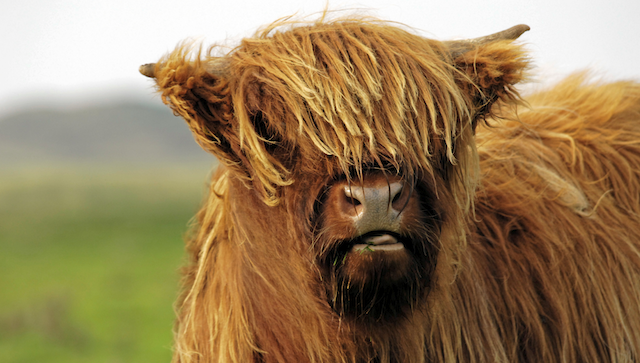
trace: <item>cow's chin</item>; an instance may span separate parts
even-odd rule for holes
[[[394,319],[404,316],[421,300],[428,291],[431,280],[432,265],[436,261],[432,254],[416,253],[416,242],[410,239],[401,237],[391,233],[378,232],[373,237],[387,240],[383,243],[365,242],[365,238],[339,242],[331,255],[330,266],[325,267],[328,274],[326,281],[330,304],[340,315],[366,321],[380,321]]]

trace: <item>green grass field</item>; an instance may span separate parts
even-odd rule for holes
[[[106,362],[169,362],[171,358],[172,330],[174,317],[173,303],[178,292],[179,269],[183,261],[183,238],[204,194],[209,167],[205,165],[191,167],[162,167],[145,169],[123,168],[44,168],[0,171],[0,362]]]

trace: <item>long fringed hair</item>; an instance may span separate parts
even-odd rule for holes
[[[640,85],[632,82],[588,83],[586,73],[571,76],[550,90],[526,97],[530,106],[507,118],[514,119],[478,133],[477,140],[480,158],[481,186],[476,195],[476,217],[468,257],[476,261],[477,273],[494,311],[493,315],[508,361],[555,362],[632,362],[640,358]]]
[[[276,23],[243,42],[225,56],[190,59],[189,50],[182,46],[159,62],[155,72],[163,100],[185,119],[202,147],[216,155],[223,165],[213,177],[209,196],[198,215],[198,227],[186,245],[192,262],[185,268],[184,293],[178,303],[174,362],[353,362],[357,361],[410,362],[620,361],[638,359],[640,343],[640,259],[638,251],[640,217],[640,128],[637,124],[640,101],[639,86],[627,83],[586,87],[579,78],[570,79],[556,90],[527,99],[532,107],[511,111],[520,100],[513,86],[522,80],[528,61],[522,48],[508,41],[496,41],[453,57],[445,45],[376,20],[349,19],[293,26],[283,31],[286,22]],[[315,198],[335,175],[358,178],[373,164],[432,186],[445,219],[440,235],[436,281],[427,301],[404,320],[384,326],[360,326],[336,314],[329,305],[312,251]],[[491,127],[475,127],[485,119]]]

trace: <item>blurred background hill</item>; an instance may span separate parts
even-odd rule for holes
[[[178,292],[178,270],[183,261],[183,238],[206,190],[206,179],[216,160],[197,146],[183,120],[174,116],[167,107],[149,102],[126,102],[74,108],[41,107],[13,113],[0,118],[0,362],[125,362],[170,361],[174,313],[172,307]]]
[[[70,109],[56,109],[44,107],[17,112],[0,118],[0,165],[16,167],[27,164],[43,166],[54,163],[93,163],[154,165],[176,163],[193,163],[211,161],[212,156],[204,152],[194,141],[184,120],[174,116],[166,106],[158,104],[140,102],[90,106]]]

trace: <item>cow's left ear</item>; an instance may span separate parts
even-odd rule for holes
[[[175,115],[180,116],[186,120],[198,144],[204,149],[214,154],[222,162],[228,165],[239,165],[238,150],[234,150],[236,136],[232,126],[233,110],[227,73],[228,59],[224,58],[208,57],[201,59],[200,55],[191,60],[188,47],[179,47],[157,63],[146,64],[140,67],[140,72],[147,77],[154,78],[164,103],[171,107]]]
[[[475,115],[472,126],[475,128],[478,120],[483,118],[490,114],[492,106],[498,101],[513,102],[517,100],[518,96],[514,86],[525,78],[525,71],[529,65],[528,57],[522,46],[512,42],[530,28],[526,25],[518,25],[504,31],[476,39],[468,40],[445,42],[449,50],[454,67],[459,70],[458,85],[470,98],[475,108]]]
[[[272,206],[278,202],[276,187],[291,184],[287,169],[266,150],[265,143],[271,142],[271,138],[260,134],[261,127],[268,131],[260,118],[260,110],[258,100],[261,90],[259,85],[250,83],[240,90],[246,90],[248,94],[238,97],[237,79],[229,57],[200,57],[191,57],[188,47],[179,47],[157,63],[147,64],[140,67],[140,73],[155,80],[163,101],[178,115],[186,120],[198,144],[205,150],[212,153],[237,177],[247,183],[252,183],[262,194],[266,203]],[[241,99],[240,105],[235,104],[237,99]]]

